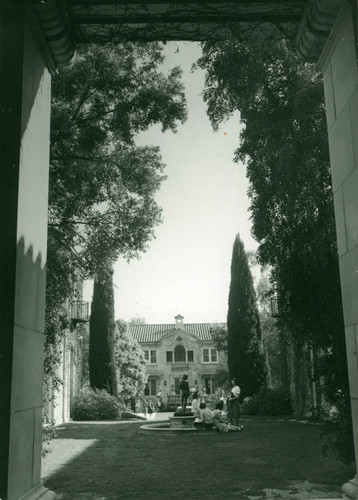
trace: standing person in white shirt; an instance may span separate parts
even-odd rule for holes
[[[228,399],[229,406],[228,410],[228,417],[232,425],[234,425],[240,429],[243,429],[243,426],[239,426],[240,412],[240,401],[239,401],[241,390],[237,384],[236,379],[232,378],[231,381],[232,388],[231,393]]]

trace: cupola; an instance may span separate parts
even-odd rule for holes
[[[178,329],[182,328],[183,326],[183,321],[184,317],[179,314],[180,315],[175,316],[175,328]]]

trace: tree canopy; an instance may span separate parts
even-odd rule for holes
[[[322,82],[312,66],[301,62],[285,43],[268,43],[264,45],[244,45],[237,42],[227,42],[218,44],[205,43],[203,56],[198,64],[207,70],[204,98],[208,104],[208,113],[215,128],[237,108],[240,112],[240,118],[245,126],[241,133],[239,146],[235,153],[235,160],[245,162],[250,183],[249,192],[253,236],[259,243],[258,256],[261,263],[271,265],[275,271],[275,279],[284,292],[281,298],[292,317],[299,318],[302,325],[302,334],[319,337],[320,344],[329,345],[336,330],[342,327],[342,319],[334,217],[324,105]]]
[[[214,324],[210,326],[210,331],[214,342],[218,351],[227,354],[227,350],[228,334],[227,327],[218,324]]]
[[[59,341],[64,327],[70,324],[64,303],[73,297],[75,280],[104,275],[119,255],[127,259],[136,257],[147,248],[147,244],[154,236],[154,229],[161,221],[161,210],[153,197],[164,179],[164,166],[158,146],[138,147],[135,142],[135,135],[155,124],[160,124],[163,131],[170,130],[175,132],[178,124],[185,121],[187,114],[184,87],[181,81],[181,71],[177,66],[164,75],[160,67],[163,60],[162,44],[158,43],[129,43],[108,44],[104,46],[86,45],[79,47],[74,62],[53,78],[52,88],[51,140],[50,163],[46,321],[46,373],[54,377],[56,364],[60,363]]]
[[[57,248],[71,253],[71,258],[88,275],[93,274],[103,262],[113,261],[120,255],[130,259],[146,248],[146,244],[154,235],[153,229],[161,220],[161,211],[153,197],[165,177],[163,173],[164,166],[157,146],[139,147],[135,146],[135,134],[148,128],[153,124],[160,123],[163,131],[170,129],[175,131],[177,122],[184,122],[186,118],[186,104],[183,87],[180,80],[181,70],[176,66],[166,76],[159,71],[159,66],[163,59],[159,44],[124,44],[101,47],[92,45],[80,49],[72,66],[61,73],[53,82],[52,114],[51,125],[50,200],[49,218],[50,236]]]
[[[262,44],[228,41],[220,43],[205,43],[198,66],[206,70],[206,81],[203,95],[208,107],[208,113],[214,128],[230,116],[234,110],[239,110],[243,126],[234,160],[245,164],[250,184],[249,193],[253,236],[259,242],[258,255],[261,264],[269,264],[273,268],[272,278],[279,288],[284,320],[299,341],[309,342],[320,351],[320,373],[325,376],[325,396],[331,403],[341,406],[343,418],[351,418],[347,404],[348,382],[334,215],[322,79],[312,65],[301,62],[288,42],[269,42]]]
[[[144,393],[147,376],[145,367],[146,365],[143,352],[137,341],[129,334],[126,322],[122,320],[117,320],[115,328],[115,358],[118,375],[118,394],[125,402]]]

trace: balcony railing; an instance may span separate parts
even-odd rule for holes
[[[173,371],[180,370],[188,370],[189,368],[189,363],[187,362],[173,362],[172,365],[172,369]]]
[[[71,318],[72,322],[76,325],[79,323],[84,323],[89,321],[89,303],[84,301],[73,301],[71,304]]]

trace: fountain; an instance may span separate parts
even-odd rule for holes
[[[175,412],[173,416],[169,417],[170,423],[170,427],[174,429],[178,429],[182,430],[185,429],[185,430],[190,427],[195,429],[194,424],[195,418],[192,412],[190,411],[185,411],[185,413],[182,412],[182,408],[178,407],[177,411]]]
[[[207,433],[207,431],[194,426],[195,418],[190,407],[187,407],[185,413],[182,413],[182,408],[178,407],[176,411],[173,415],[169,417],[169,422],[165,421],[159,422],[155,422],[148,424],[143,425],[139,428],[146,431],[163,432],[182,432],[186,433],[194,432]],[[210,433],[213,433],[212,430],[209,430]]]

